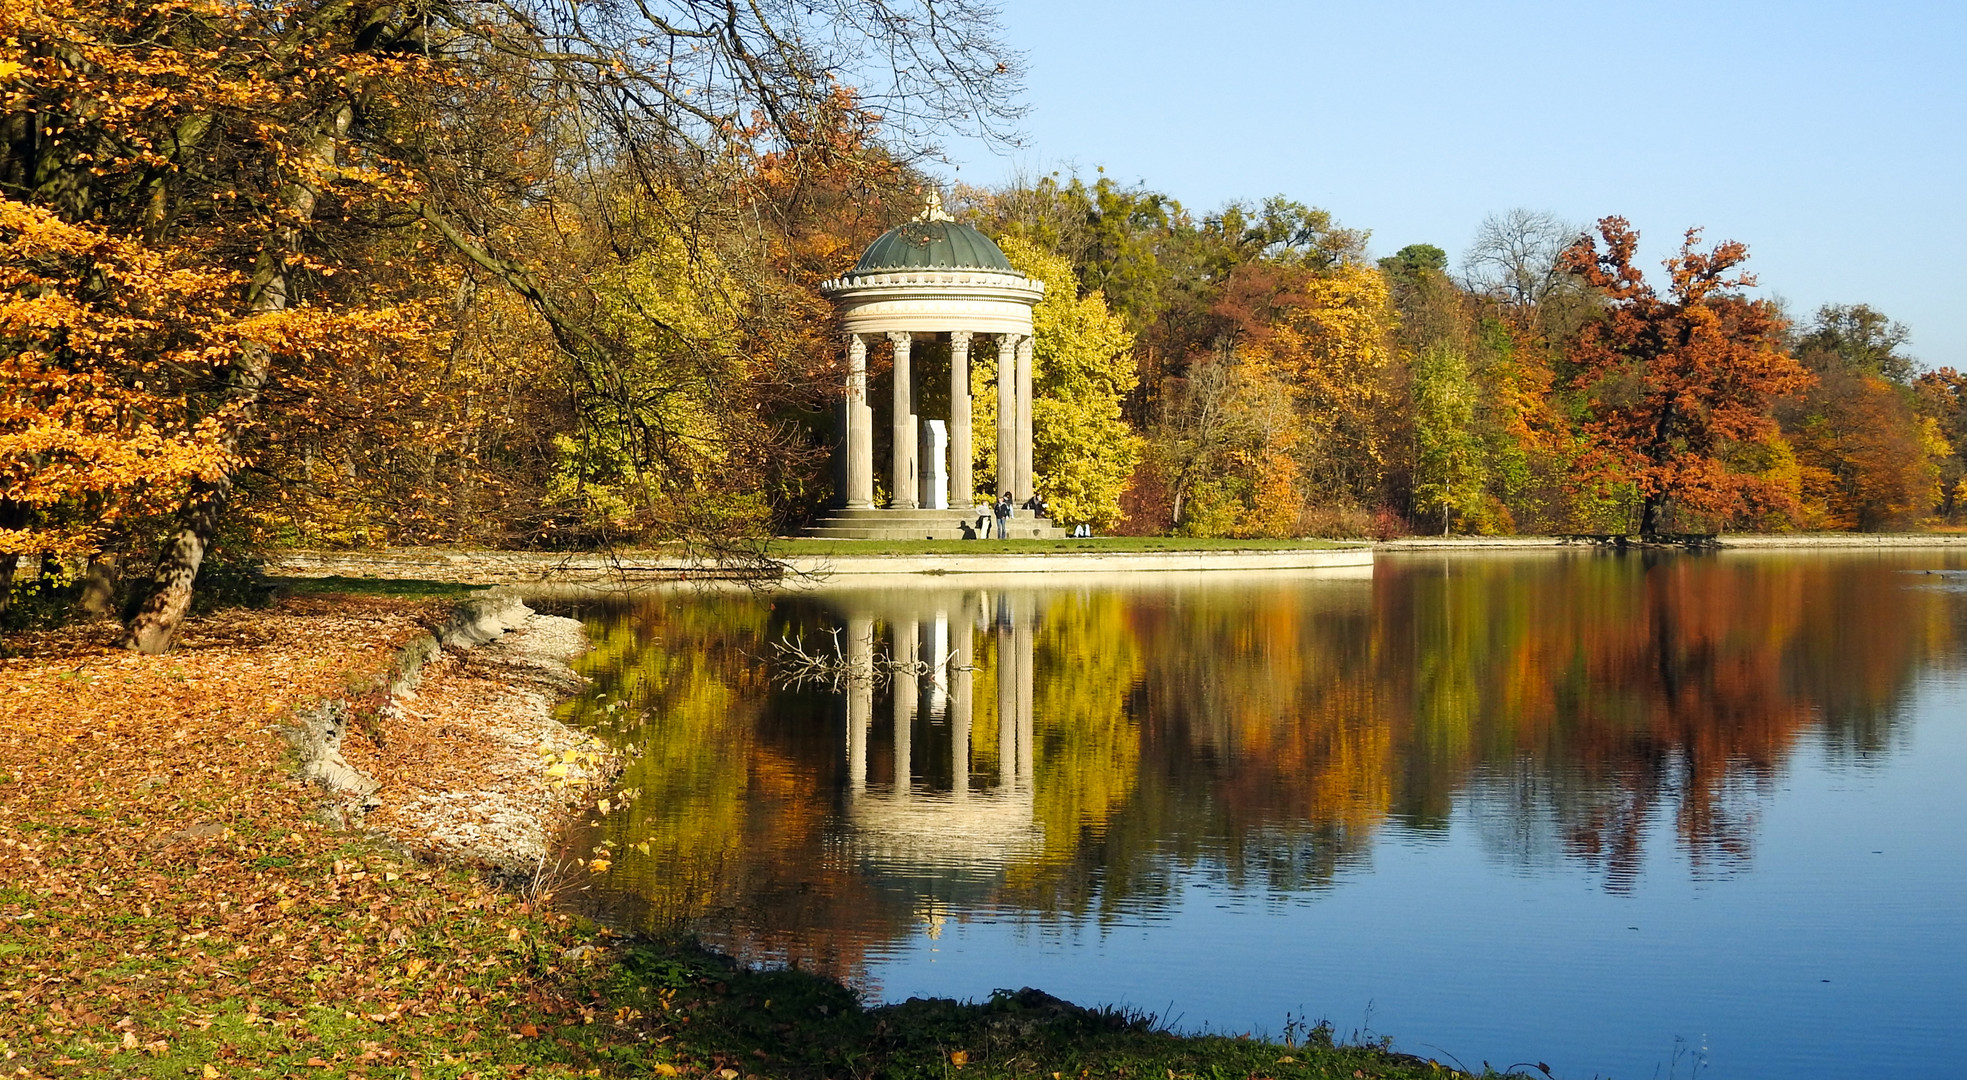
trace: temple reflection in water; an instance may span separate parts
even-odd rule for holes
[[[1033,640],[1039,605],[1031,594],[911,591],[843,596],[828,604],[845,624],[847,673],[844,692],[845,840],[852,855],[878,871],[989,874],[1043,851],[1043,828],[1034,819]],[[885,783],[869,783],[869,742],[876,723],[876,687],[883,680],[891,682],[887,722],[891,763]],[[994,694],[995,770],[979,773],[973,747],[976,725],[975,694]],[[986,687],[977,687],[977,638],[995,639],[995,658]]]

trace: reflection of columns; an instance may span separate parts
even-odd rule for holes
[[[949,476],[949,506],[953,509],[968,509],[974,502],[974,487],[972,479],[972,425],[968,353],[973,334],[968,331],[955,331],[950,333],[950,381]]]
[[[1018,759],[1017,736],[1019,727],[1017,709],[1017,673],[1008,608],[1008,598],[1000,593],[998,599],[998,617],[996,621],[996,663],[999,777],[999,790],[1007,794],[1013,789]]]
[[[966,798],[969,790],[970,744],[972,717],[972,692],[971,663],[973,628],[966,612],[964,617],[952,620],[949,629],[951,636],[948,675],[950,700],[949,711],[952,734],[953,797],[959,800]]]
[[[1012,630],[1016,672],[1018,749],[1017,754],[1017,774],[1028,789],[1034,781],[1033,657],[1033,626],[1035,611],[1019,611]]]
[[[998,380],[997,413],[996,474],[994,481],[993,496],[1015,490],[1017,453],[1015,436],[1018,411],[1016,401],[1016,366],[1017,336],[1001,333],[998,337]]]
[[[912,724],[919,691],[919,680],[911,666],[917,658],[918,627],[914,620],[891,622],[893,657],[895,664],[893,684],[894,752],[894,791],[897,797],[904,797],[909,793],[912,782]]]
[[[852,508],[871,508],[873,504],[873,450],[872,433],[873,411],[867,395],[866,341],[860,334],[850,334],[848,346],[849,368],[844,416],[845,489],[842,500],[845,506]]]
[[[847,709],[847,749],[850,796],[858,797],[865,788],[867,768],[867,734],[872,721],[873,689],[873,624],[870,616],[856,615],[848,618],[847,643],[848,678],[846,687]]]
[[[1019,340],[1016,352],[1017,386],[1017,425],[1016,434],[1017,456],[1015,497],[1021,503],[1030,498],[1034,492],[1033,457],[1033,338],[1027,334]]]
[[[893,344],[892,478],[889,508],[894,509],[916,509],[916,479],[913,458],[917,436],[912,403],[910,358],[912,334],[908,332],[890,332],[888,336]]]

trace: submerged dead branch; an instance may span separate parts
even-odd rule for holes
[[[903,659],[871,649],[865,658],[851,656],[843,645],[841,628],[830,627],[825,630],[829,640],[816,650],[807,648],[803,629],[796,638],[786,634],[773,644],[774,683],[784,690],[823,687],[838,693],[855,682],[884,687],[898,676],[947,678],[953,672],[975,670],[974,665],[958,665],[953,653],[941,666],[918,659]]]

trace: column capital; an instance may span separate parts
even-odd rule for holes
[[[912,342],[915,334],[909,331],[890,331],[886,333],[887,338],[893,343],[899,345]]]
[[[972,340],[974,335],[972,331],[964,330],[949,331],[950,342],[954,345],[962,345],[967,346]]]

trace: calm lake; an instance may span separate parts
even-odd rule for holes
[[[590,896],[619,925],[690,929],[733,956],[830,972],[882,1001],[1033,986],[1082,1003],[1126,1004],[1185,1029],[1282,1035],[1309,1021],[1472,1068],[1546,1062],[1559,1078],[1937,1076],[1967,1071],[1967,552],[1389,557],[1370,572],[1260,577],[1144,576],[1053,589],[993,582],[779,596],[681,595],[580,611],[597,646],[580,664],[594,683],[564,714],[628,753],[627,789],[586,842],[612,841],[616,859]]]

